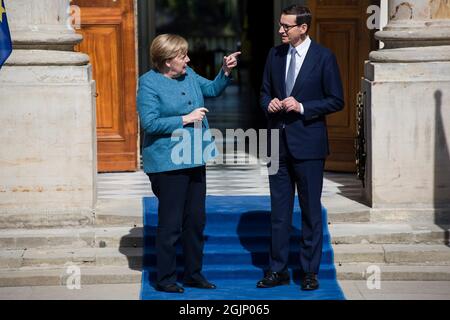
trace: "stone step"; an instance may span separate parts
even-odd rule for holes
[[[440,265],[446,265],[450,267],[450,247],[443,245],[405,244],[389,244],[377,245],[371,244],[367,245],[359,244],[354,245],[334,245],[335,264],[356,263],[362,263],[366,262],[373,263],[396,264],[409,265],[407,264]]]
[[[0,249],[67,248],[100,247],[142,247],[143,243],[142,232],[142,227],[110,227],[106,228],[82,228],[60,229],[39,229],[33,230],[13,229],[0,230]],[[430,244],[437,244],[448,243],[448,227],[443,228],[430,224],[406,224],[370,223],[368,224],[330,224],[329,228],[333,244],[411,244],[415,243]],[[218,228],[208,226],[206,232],[207,243],[245,243],[249,241],[256,243],[267,242],[269,238],[269,233],[261,230],[249,230],[236,235],[230,234]]]
[[[437,266],[433,265],[414,265],[392,264],[382,264],[346,263],[348,264],[337,265],[336,268],[338,280],[369,280],[379,272],[379,279],[382,281],[450,281],[450,267],[447,265],[441,265]]]
[[[142,217],[143,208],[142,199],[131,199],[117,200],[110,199],[106,200],[100,200],[97,205],[95,217],[95,227],[127,226],[132,227],[137,226],[142,226],[143,222],[143,215]],[[333,197],[333,201],[329,201],[324,196],[324,204],[328,211],[328,220],[332,223],[365,223],[370,222],[370,208],[355,201],[350,200],[343,197]],[[211,213],[212,217],[215,214]]]
[[[375,244],[449,244],[448,233],[449,235],[450,226],[438,226],[434,224],[424,223],[417,224],[403,223],[370,223],[366,224],[333,224],[329,225],[329,231],[332,236],[332,244],[355,244],[359,243],[364,244],[370,243]]]
[[[95,223],[95,227],[133,226],[143,226],[142,216],[128,215],[124,215],[101,213],[103,214],[96,214]],[[328,213],[328,220],[332,223],[365,223],[370,222],[370,210],[362,210],[364,211],[350,212],[344,212]]]
[[[0,253],[0,268],[10,268],[75,265],[86,266],[128,266],[132,268],[142,268],[143,252],[142,248],[85,248],[78,249],[40,249],[18,250],[5,250]],[[348,263],[401,264],[448,265],[450,269],[450,248],[444,245],[365,245],[358,244],[354,245],[334,245],[334,261],[338,264]],[[223,261],[229,261],[230,264],[245,265],[254,263],[261,264],[267,263],[268,254],[265,244],[246,249],[232,245],[206,245],[204,252],[204,265],[219,264]],[[298,259],[298,248],[291,248],[291,261]],[[155,251],[153,247],[149,252],[149,263],[155,263]],[[323,263],[332,263],[328,252],[324,252]]]
[[[0,270],[0,287],[51,286],[66,286],[71,277],[75,276],[77,272],[64,267],[52,267],[50,268],[32,268],[6,269]],[[109,266],[105,267],[85,267],[81,268],[81,285],[106,284],[137,283],[141,282],[141,276],[142,272],[137,270],[133,270],[127,267],[114,267]]]
[[[365,264],[343,264],[337,267],[337,276],[338,280],[370,280],[373,275],[375,269],[380,270],[379,277],[382,286],[384,281],[450,281],[450,268],[447,266],[419,265]],[[9,269],[0,269],[0,287],[51,286],[65,286],[73,280],[74,272],[66,267],[52,267],[50,268],[31,268]],[[109,266],[100,267],[94,266],[84,266],[80,268],[80,275],[81,285],[108,284],[141,283],[142,277],[142,273],[138,270],[133,270],[127,267]],[[232,270],[238,274],[242,274],[251,273],[251,278],[257,281],[262,275],[262,270],[252,266],[248,266],[241,270],[237,269]],[[212,280],[216,279],[223,273],[215,273],[212,271],[206,275]]]
[[[54,229],[6,229],[0,230],[0,249],[19,249],[32,248],[71,247],[75,248],[88,247],[94,247],[95,245],[96,234],[100,234],[103,229],[97,229],[90,227],[85,228],[76,228]],[[123,233],[130,228],[123,228]]]

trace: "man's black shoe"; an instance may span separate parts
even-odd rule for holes
[[[268,272],[265,277],[257,283],[257,287],[260,288],[270,288],[282,285],[286,285],[290,284],[290,277],[288,272],[279,273],[277,272]]]
[[[303,277],[301,283],[301,289],[305,291],[310,291],[317,290],[319,287],[319,282],[317,278],[317,275],[313,273],[306,273]]]
[[[204,281],[194,281],[184,282],[183,286],[184,285],[186,287],[190,287],[204,289],[216,289],[216,285],[211,283],[206,280],[202,280]]]
[[[159,291],[170,293],[184,293],[184,288],[181,287],[176,284],[162,285],[157,284],[156,286],[156,290]]]

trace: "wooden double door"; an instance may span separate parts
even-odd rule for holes
[[[328,130],[331,154],[326,163],[326,169],[343,172],[356,172],[355,153],[355,141],[357,133],[356,108],[356,97],[360,89],[361,79],[364,75],[364,65],[371,51],[376,49],[377,43],[374,39],[374,30],[370,30],[367,25],[368,16],[367,9],[372,4],[379,5],[381,1],[361,0],[310,0],[308,5],[313,14],[313,19],[311,35],[316,41],[332,50],[336,55],[340,69],[344,88],[345,106],[343,111],[327,117]]]
[[[106,172],[135,171],[138,167],[138,123],[136,109],[136,88],[137,76],[135,31],[136,33],[134,0],[75,0],[71,3],[79,6],[81,10],[81,29],[77,31],[82,34],[85,39],[75,49],[80,52],[87,53],[90,57],[93,68],[93,76],[97,86],[96,102],[97,128],[98,171]]]

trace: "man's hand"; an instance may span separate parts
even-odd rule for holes
[[[276,98],[272,100],[269,105],[268,108],[269,113],[275,113],[279,112],[283,110],[283,105],[281,101],[277,98]]]
[[[202,121],[206,114],[209,110],[205,108],[200,108],[196,109],[189,114],[185,116],[182,117],[183,121],[183,125],[185,125],[196,122],[201,121]]]
[[[229,55],[230,56],[225,56],[223,60],[223,70],[226,76],[229,76],[233,68],[235,68],[238,64],[237,57],[242,53],[240,52],[236,52]]]
[[[282,101],[283,110],[284,109],[287,113],[290,112],[302,113],[301,107],[299,102],[294,98],[293,97],[289,97]]]

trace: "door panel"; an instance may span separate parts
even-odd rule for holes
[[[336,55],[340,69],[344,89],[345,109],[341,112],[328,116],[327,120],[331,154],[326,163],[326,169],[335,171],[356,172],[355,151],[356,125],[356,96],[360,88],[360,80],[364,73],[364,64],[375,44],[373,40],[373,32],[368,29],[366,23],[368,16],[365,10],[375,1],[365,0],[320,0],[308,2],[313,15],[313,22],[311,30],[311,35],[316,41],[332,50]]]
[[[98,168],[100,172],[135,171],[137,167],[137,125],[136,102],[136,56],[133,0],[110,1],[102,0],[91,0],[87,1],[77,0],[72,3],[81,7],[81,28],[80,32],[84,38],[83,42],[76,47],[77,50],[86,53],[90,56],[94,78],[97,84],[97,118],[98,152]]]

